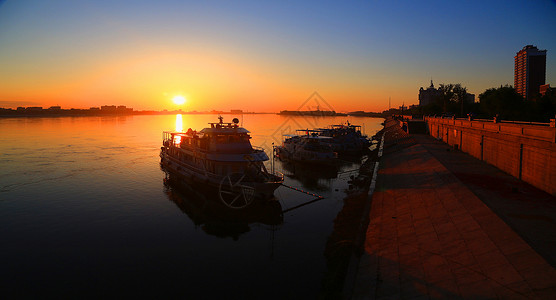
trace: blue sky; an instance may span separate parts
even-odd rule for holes
[[[240,105],[257,110],[275,110],[293,108],[315,90],[339,110],[381,110],[387,108],[389,96],[393,105],[417,103],[418,88],[429,85],[431,77],[435,83],[461,83],[477,96],[488,88],[513,83],[513,57],[524,45],[531,44],[547,50],[547,83],[556,84],[556,1],[357,1],[341,2],[315,1],[237,1],[233,2],[211,1],[8,1],[0,3],[0,66],[0,101],[34,102],[47,106],[55,103],[88,107],[100,98],[139,108],[158,109],[165,94],[186,93],[198,109],[227,109],[225,101],[244,101]],[[256,101],[263,97],[269,100],[267,104]],[[87,87],[87,82],[93,82],[96,88]]]

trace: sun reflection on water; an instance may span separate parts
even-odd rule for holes
[[[183,121],[182,114],[177,114],[176,116],[175,131],[178,132],[183,132]],[[181,142],[181,136],[177,135],[179,136],[174,136],[174,143],[176,144],[180,144]]]
[[[182,114],[177,114],[176,116],[176,120],[175,129],[176,131],[181,132],[183,131],[183,123]]]

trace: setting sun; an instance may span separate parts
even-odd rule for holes
[[[180,105],[184,104],[186,101],[186,100],[183,96],[179,95],[177,96],[175,96],[172,100],[175,104]]]

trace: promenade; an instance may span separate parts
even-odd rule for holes
[[[406,135],[393,120],[387,120],[384,132],[385,141],[375,189],[371,199],[371,207],[362,256],[359,261],[352,290],[349,286],[345,297],[356,299],[556,299],[556,197],[528,185],[471,156],[456,150],[428,135]]]

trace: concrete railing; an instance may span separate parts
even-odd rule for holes
[[[429,134],[434,137],[442,140],[448,144],[463,151],[537,187],[556,196],[556,123],[553,119],[550,123],[536,123],[476,120],[462,119],[449,119],[434,117],[425,117]]]

